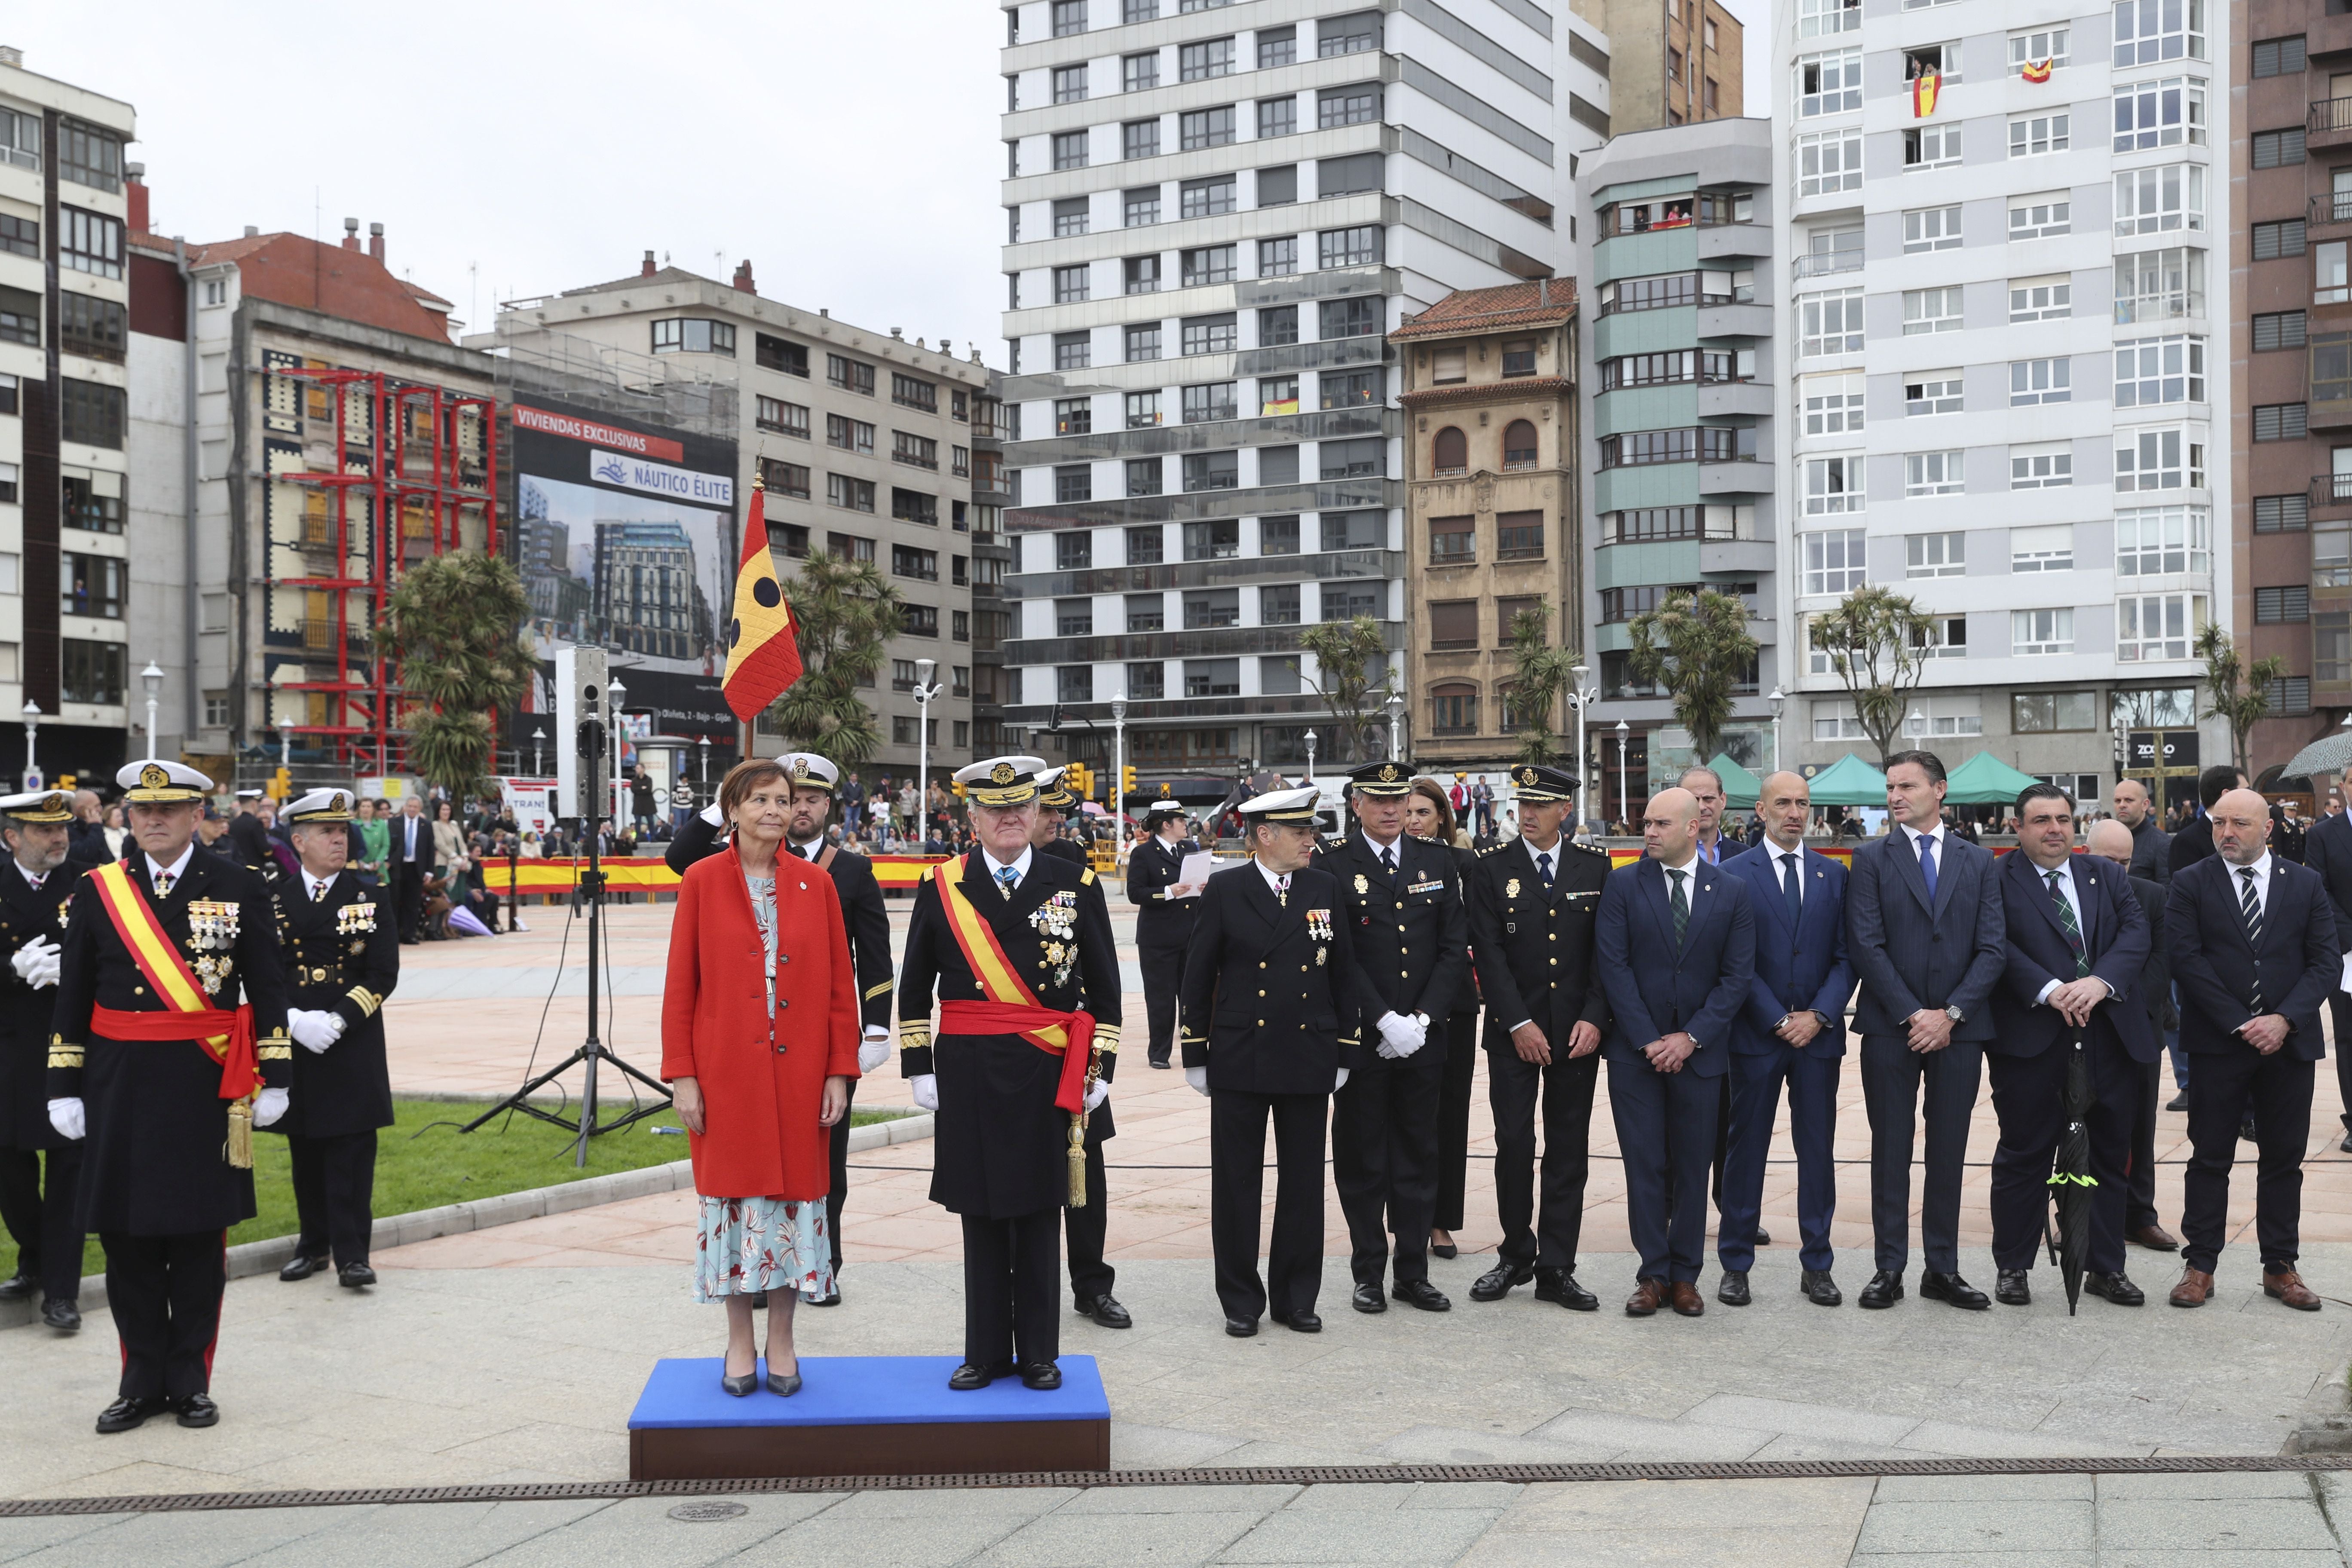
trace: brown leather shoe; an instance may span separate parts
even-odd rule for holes
[[[1704,1314],[1705,1308],[1704,1300],[1694,1282],[1677,1281],[1670,1285],[1671,1303],[1675,1313],[1686,1317],[1696,1317]]]
[[[2213,1291],[2213,1275],[2191,1267],[2185,1268],[2181,1279],[2169,1294],[2168,1302],[2175,1307],[2189,1308],[2202,1307]]]
[[[2181,1243],[2158,1224],[2151,1223],[2127,1232],[2127,1239],[2135,1244],[2149,1249],[2178,1253]]]
[[[1669,1287],[1664,1280],[1645,1278],[1638,1280],[1636,1290],[1626,1300],[1625,1310],[1628,1316],[1643,1317],[1654,1315],[1669,1298]]]
[[[2315,1311],[2321,1308],[2320,1299],[2305,1285],[2295,1270],[2288,1270],[2278,1273],[2265,1273],[2263,1281],[2264,1293],[2288,1307],[2298,1310]]]

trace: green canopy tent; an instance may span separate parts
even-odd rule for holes
[[[1832,805],[1871,806],[1885,809],[1886,803],[1886,782],[1884,774],[1850,752],[1811,776],[1809,782],[1811,803],[1815,807]]]
[[[1725,752],[1718,752],[1706,765],[1723,779],[1727,808],[1747,809],[1754,807],[1760,797],[1761,779]]]
[[[1984,804],[2013,805],[2020,792],[2037,782],[1988,752],[1978,752],[1948,774],[1946,802],[1954,805]]]

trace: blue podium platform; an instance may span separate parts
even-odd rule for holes
[[[1059,1360],[1065,1384],[1049,1393],[1026,1389],[1016,1377],[1001,1378],[987,1389],[958,1394],[946,1386],[958,1357],[801,1357],[803,1389],[787,1399],[761,1389],[740,1399],[722,1391],[720,1358],[663,1359],[653,1370],[629,1419],[632,1479],[659,1479],[1108,1469],[1109,1407],[1095,1357],[1067,1354]]]

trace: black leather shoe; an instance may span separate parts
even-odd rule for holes
[[[2102,1297],[2119,1306],[2137,1307],[2145,1304],[2145,1292],[2119,1270],[2114,1273],[2088,1272],[2084,1279],[2084,1288],[2087,1293]]]
[[[1450,1310],[1450,1300],[1424,1279],[1413,1280],[1398,1280],[1393,1283],[1391,1292],[1394,1298],[1423,1311],[1441,1312]]]
[[[994,1370],[980,1363],[967,1362],[961,1364],[950,1375],[949,1385],[951,1391],[961,1392],[976,1391],[990,1386],[995,1376]]]
[[[2339,1145],[2339,1152],[2352,1152],[2352,1131],[2348,1131]]]
[[[191,1394],[176,1402],[177,1422],[182,1427],[203,1428],[215,1426],[221,1417],[218,1407],[205,1393]]]
[[[1148,1058],[1149,1066],[1155,1069],[1169,1069],[1172,1068],[1172,1062],[1167,1058]]]
[[[125,1396],[118,1398],[105,1409],[98,1419],[96,1429],[100,1435],[110,1435],[137,1428],[151,1416],[159,1415],[171,1407],[169,1402],[161,1398],[142,1399]]]
[[[1737,1307],[1745,1307],[1752,1301],[1747,1271],[1726,1271],[1722,1276],[1718,1286],[1717,1298],[1722,1304]]]
[[[1322,1322],[1318,1315],[1309,1310],[1286,1313],[1271,1313],[1274,1321],[1297,1332],[1307,1333],[1318,1333],[1322,1328]]]
[[[1253,1318],[1229,1316],[1225,1319],[1224,1331],[1229,1336],[1238,1338],[1255,1337],[1258,1331],[1257,1321]]]
[[[0,1280],[0,1300],[14,1300],[28,1299],[38,1287],[37,1282],[33,1277],[21,1271],[5,1280]]]
[[[1106,1292],[1100,1296],[1076,1298],[1075,1309],[1079,1315],[1089,1317],[1099,1325],[1109,1329],[1123,1330],[1132,1327],[1131,1314],[1112,1296]]]
[[[1529,1266],[1503,1261],[1477,1278],[1470,1289],[1469,1295],[1474,1301],[1486,1302],[1502,1300],[1515,1287],[1535,1278],[1535,1270]]]
[[[1573,1310],[1597,1311],[1599,1304],[1596,1297],[1578,1282],[1570,1270],[1538,1267],[1535,1271],[1535,1299],[1553,1302]]]
[[[842,1298],[837,1284],[835,1289],[822,1295],[802,1294],[801,1299],[803,1304],[814,1307],[831,1307],[839,1305]]]
[[[1450,1242],[1444,1245],[1430,1243],[1428,1249],[1430,1256],[1445,1260],[1453,1260],[1460,1255],[1458,1244]]]
[[[1351,1295],[1351,1304],[1357,1311],[1367,1313],[1380,1313],[1387,1310],[1387,1302],[1378,1283],[1358,1283]]]
[[[68,1298],[50,1297],[44,1301],[42,1320],[45,1325],[62,1332],[74,1332],[79,1330],[82,1321],[76,1300]]]
[[[1969,1284],[1956,1272],[1941,1273],[1928,1271],[1922,1274],[1920,1292],[1923,1298],[1944,1300],[1956,1307],[1969,1310],[1989,1310],[1990,1302],[1985,1294]]]
[[[1858,1307],[1868,1310],[1880,1310],[1889,1308],[1905,1297],[1902,1273],[1882,1269],[1875,1273],[1858,1297]]]
[[[1020,1373],[1020,1380],[1026,1388],[1040,1391],[1058,1390],[1063,1384],[1063,1376],[1057,1364],[1051,1363],[1033,1363],[1023,1366]]]
[[[2005,1305],[2023,1306],[2031,1303],[2029,1269],[2002,1268],[1998,1270],[1994,1299]]]
[[[282,1267],[278,1277],[283,1282],[297,1282],[330,1269],[330,1259],[324,1257],[311,1258],[298,1254]]]
[[[1801,1279],[1801,1293],[1814,1304],[1828,1307],[1836,1307],[1842,1304],[1843,1297],[1829,1270],[1804,1269]]]
[[[1752,1245],[1757,1247],[1766,1247],[1771,1246],[1771,1238],[1769,1232],[1759,1226],[1753,1231]]]
[[[2163,1108],[2167,1112],[2184,1112],[2189,1109],[2185,1090],[2166,1102]]]
[[[376,1285],[377,1276],[369,1265],[363,1262],[354,1262],[344,1265],[338,1272],[337,1278],[339,1286],[348,1289],[360,1289]]]
[[[722,1361],[721,1388],[723,1392],[733,1397],[747,1397],[756,1390],[760,1381],[756,1371],[740,1374],[729,1374],[724,1373]]]

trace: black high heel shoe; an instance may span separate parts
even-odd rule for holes
[[[771,1363],[771,1369],[766,1373],[765,1383],[769,1391],[780,1396],[788,1397],[796,1394],[803,1386],[803,1377],[797,1371],[788,1373],[781,1373],[774,1371]]]
[[[722,1355],[721,1388],[727,1394],[737,1397],[748,1396],[759,1387],[761,1382],[757,1359],[751,1372],[739,1375],[728,1374],[725,1371],[725,1362]]]

